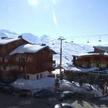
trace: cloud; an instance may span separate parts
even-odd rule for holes
[[[39,4],[39,0],[27,0],[29,5],[31,6],[35,6]]]

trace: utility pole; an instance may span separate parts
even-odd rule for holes
[[[60,40],[60,79],[61,81],[63,77],[62,72],[62,41],[65,40],[63,37],[59,37],[58,40]]]

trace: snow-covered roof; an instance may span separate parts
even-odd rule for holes
[[[100,68],[95,67],[89,68],[82,68],[72,67],[70,68],[66,69],[71,71],[78,72],[88,72],[95,71]]]
[[[30,33],[25,33],[21,35],[22,39],[23,39],[32,44],[36,44],[40,43],[40,39],[36,36],[35,36]]]
[[[95,46],[93,47],[101,50],[105,52],[108,52],[108,46]]]
[[[33,35],[29,33],[25,33],[19,36],[19,38],[14,36],[14,38],[10,37],[7,35],[3,33],[0,33],[1,38],[0,39],[0,44],[2,45],[7,44],[14,41],[21,39],[21,38],[26,41],[32,44],[40,44],[40,39],[36,36]],[[10,33],[9,35],[11,35]]]
[[[83,53],[76,55],[72,55],[75,56],[85,56],[96,55],[100,55],[100,53]],[[107,55],[108,55],[108,53],[106,52],[102,54]]]
[[[2,39],[1,37],[0,40],[0,45],[4,45],[9,43],[20,39],[21,38],[7,38],[9,37]]]
[[[18,47],[9,54],[12,55],[18,53],[35,53],[44,48],[48,46],[35,45],[31,44],[25,44],[23,45],[22,45]]]

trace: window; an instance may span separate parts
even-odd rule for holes
[[[22,65],[20,68],[20,71],[23,71],[24,69]]]
[[[1,58],[0,56],[0,62],[4,61],[3,60],[2,56]]]
[[[24,55],[17,55],[16,58],[16,62],[21,63],[21,64],[26,62],[27,61],[27,57]]]
[[[16,57],[16,62],[19,62],[19,56]]]
[[[102,69],[103,68],[106,68],[108,66],[105,64],[101,64]]]
[[[37,79],[39,79],[39,75],[37,75]]]
[[[27,62],[31,62],[32,61],[32,57],[30,56],[28,57],[27,58]]]
[[[6,64],[8,62],[8,58],[5,58],[4,61]]]
[[[29,79],[29,75],[28,76],[27,74],[26,79]]]
[[[40,78],[42,78],[42,74],[40,74]]]

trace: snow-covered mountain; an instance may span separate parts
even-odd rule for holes
[[[0,37],[6,37],[10,38],[13,37],[17,37],[19,35],[17,33],[13,32],[3,29],[1,29],[0,32]]]
[[[93,47],[88,45],[73,43],[72,41],[68,42],[65,40],[63,41],[62,50],[62,62],[63,66],[67,67],[68,66],[72,65],[72,55],[76,55],[87,52],[92,51],[93,51]],[[52,38],[46,35],[42,35],[44,36],[38,37],[36,35],[36,40],[37,38],[36,42],[39,41],[39,43],[45,44],[49,46],[56,52],[58,53],[54,55],[54,60],[56,60],[56,64],[59,65],[60,55],[60,40],[56,39],[52,39]],[[20,36],[16,33],[12,32],[11,32],[7,30],[3,30],[5,29],[1,30],[0,31],[0,37],[7,37],[12,38]],[[30,37],[26,39],[30,39],[28,40],[33,41],[31,40],[35,41],[34,38],[32,40],[32,36],[34,34],[30,35],[30,33],[26,33],[27,37]],[[25,38],[24,35],[23,37]]]
[[[62,62],[63,66],[67,67],[68,66],[72,65],[72,55],[77,55],[88,52],[93,51],[93,46],[82,44],[73,43],[72,41],[70,42],[66,42],[68,41],[64,40],[62,46]],[[44,42],[46,42],[46,45],[50,46],[53,50],[57,52],[56,56],[55,54],[54,56],[54,60],[56,60],[56,64],[59,65],[60,57],[60,40],[56,39],[51,39],[51,38],[47,36],[46,40],[45,41],[46,34],[45,37],[41,36],[44,38]]]

